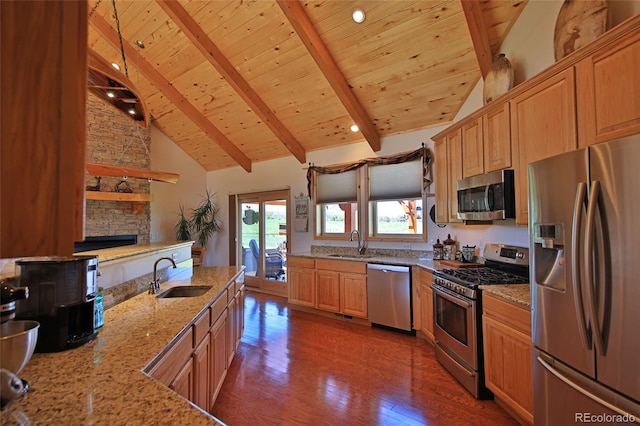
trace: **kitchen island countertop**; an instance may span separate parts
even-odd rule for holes
[[[1,413],[0,424],[90,424],[94,425],[137,424],[191,424],[217,424],[216,419],[144,373],[143,369],[162,352],[170,342],[178,335],[214,300],[224,294],[226,286],[240,275],[244,267],[226,267],[194,268],[192,277],[161,284],[162,291],[177,285],[211,285],[211,289],[201,297],[161,299],[144,293],[104,311],[105,325],[93,341],[81,347],[57,353],[35,354],[19,376],[30,384],[30,391],[20,399],[9,403]]]

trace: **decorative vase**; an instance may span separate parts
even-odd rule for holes
[[[606,0],[565,0],[558,14],[555,27],[554,38],[554,54],[556,61],[561,59],[577,49],[595,39],[606,31],[607,23],[608,5]]]
[[[511,63],[502,52],[496,55],[495,55],[490,69],[485,79],[483,94],[483,100],[485,105],[507,92],[513,87],[514,73]]]

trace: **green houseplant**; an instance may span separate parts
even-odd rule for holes
[[[207,190],[200,203],[196,207],[191,209],[191,215],[187,216],[184,205],[180,205],[179,217],[177,222],[174,227],[176,235],[176,239],[180,241],[190,240],[194,236],[197,246],[192,247],[192,254],[195,259],[194,266],[199,265],[202,259],[203,253],[208,241],[213,235],[221,229],[219,215],[219,207],[213,199],[214,195]]]

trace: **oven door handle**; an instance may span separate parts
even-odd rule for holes
[[[438,295],[451,302],[459,306],[464,308],[468,308],[472,307],[472,303],[463,298],[456,293],[438,285],[432,284],[432,289],[434,289]]]

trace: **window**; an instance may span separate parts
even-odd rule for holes
[[[426,222],[423,218],[424,194],[424,185],[430,183],[430,166],[432,162],[432,153],[424,146],[418,150],[385,157],[378,157],[361,160],[353,163],[323,167],[310,166],[307,175],[309,193],[312,194],[315,207],[315,239],[341,239],[349,236],[350,232],[358,228],[369,240],[406,241],[426,241]]]
[[[422,215],[423,198],[422,183],[423,179],[422,170],[423,165],[422,159],[395,164],[375,165],[368,165],[369,186],[368,207],[369,216],[368,224],[368,237],[381,239],[392,237],[404,239],[411,238],[422,239],[425,233]]]
[[[353,230],[358,228],[358,182],[359,174],[356,169],[342,173],[332,174],[316,174],[316,189],[315,194],[316,216],[316,237],[328,236],[332,237],[347,235]]]

